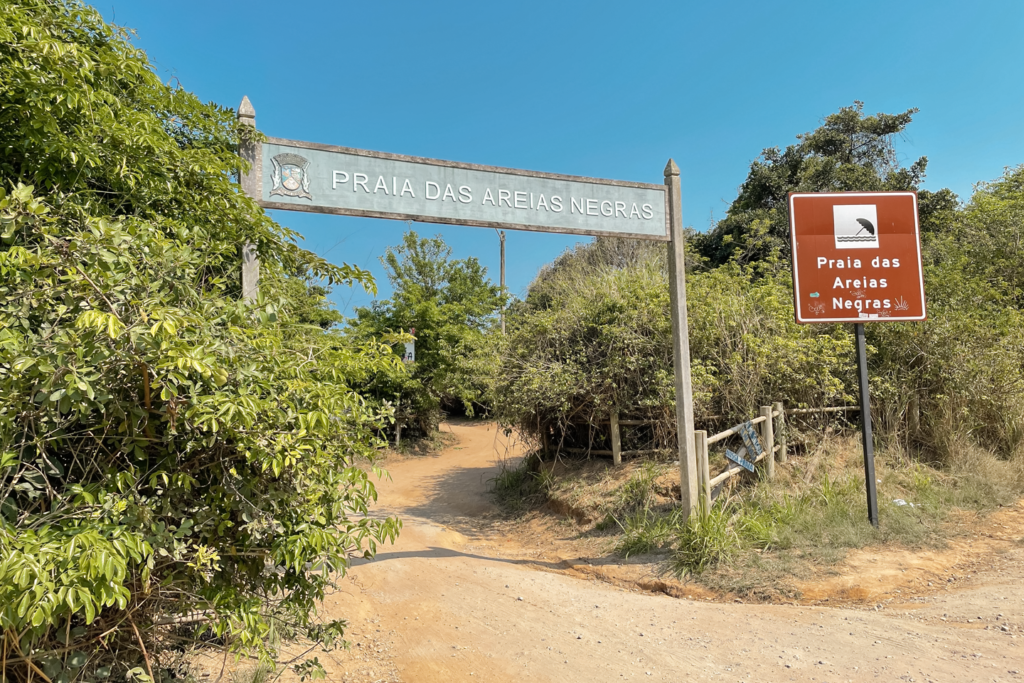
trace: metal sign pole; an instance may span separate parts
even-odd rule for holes
[[[668,203],[670,234],[668,268],[673,341],[678,449],[680,461],[681,506],[690,512],[695,508],[698,500],[694,433],[693,404],[685,278],[685,237],[682,219],[680,171],[674,161],[670,159],[664,171],[665,184],[668,190]]]
[[[855,327],[856,347],[858,362],[862,423],[864,464],[869,522],[875,527],[878,527],[878,509],[871,419],[869,385],[866,352],[864,323],[856,323]]]

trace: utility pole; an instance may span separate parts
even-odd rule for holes
[[[501,293],[504,298],[505,294],[505,231],[498,231],[500,239],[500,281]],[[501,325],[501,332],[503,336],[506,334],[504,300],[501,307],[500,323]]]

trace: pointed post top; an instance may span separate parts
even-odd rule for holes
[[[237,119],[251,125],[255,125],[255,110],[247,96],[243,96],[243,99],[240,104],[237,111]]]
[[[667,178],[671,176],[680,176],[680,169],[676,164],[673,159],[670,158],[665,168],[664,172],[664,176]]]

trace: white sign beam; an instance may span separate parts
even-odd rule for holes
[[[668,228],[665,186],[526,171],[415,157],[274,138],[262,143],[259,201],[266,208],[437,223],[588,235],[602,235],[668,241]]]

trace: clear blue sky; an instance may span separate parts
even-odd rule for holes
[[[702,231],[722,216],[753,160],[764,147],[789,145],[797,134],[815,129],[825,115],[861,99],[870,113],[921,109],[898,148],[906,161],[929,156],[927,189],[950,187],[966,200],[974,182],[998,177],[1005,166],[1024,163],[1024,8],[1022,0],[804,2],[383,2],[175,0],[104,0],[97,6],[107,19],[138,30],[138,40],[165,81],[174,78],[204,99],[233,107],[247,94],[257,110],[257,125],[268,135],[413,155],[578,175],[661,183],[666,160],[672,156],[682,169],[684,221]],[[397,222],[278,212],[274,218],[305,235],[305,246],[331,259],[372,269],[384,296],[390,291],[378,260],[387,245],[397,244],[406,225]],[[540,268],[580,238],[527,232],[508,232],[508,285],[513,294],[522,292]],[[499,240],[493,230],[418,224],[420,234],[442,234],[458,257],[477,255],[497,281]],[[366,293],[339,288],[333,295],[343,313],[370,301]]]

